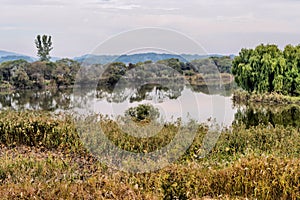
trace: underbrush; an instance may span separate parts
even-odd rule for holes
[[[0,143],[9,146],[27,145],[30,146],[41,146],[49,149],[56,148],[60,148],[72,150],[74,151],[81,150],[79,138],[71,116],[53,115],[49,113],[45,112],[35,112],[25,111],[23,112],[11,111],[0,111]]]
[[[241,124],[223,130],[211,152],[206,157],[201,158],[200,154],[205,136],[209,128],[204,124],[197,124],[196,135],[192,144],[182,157],[174,163],[160,170],[149,173],[128,173],[114,170],[97,161],[84,147],[78,134],[78,129],[75,122],[71,116],[52,115],[41,112],[29,112],[1,111],[0,116],[0,140],[1,144],[0,165],[0,193],[1,199],[213,199],[300,199],[300,136],[299,129],[291,127],[262,125],[248,128]],[[159,135],[146,139],[136,138],[121,132],[113,121],[104,118],[99,122],[108,137],[114,144],[127,151],[140,152],[150,152],[165,145],[170,141],[178,129],[179,123],[165,125]]]
[[[245,91],[244,91],[236,90],[233,95],[233,99],[234,103],[239,104],[247,104],[252,102],[253,103],[260,103],[269,105],[292,104],[300,104],[300,97],[298,97],[288,96],[276,93],[267,93],[263,94],[253,93],[249,93]]]

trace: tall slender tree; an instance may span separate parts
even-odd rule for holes
[[[49,56],[51,50],[53,49],[52,44],[52,40],[51,36],[43,35],[42,37],[39,35],[38,34],[36,40],[35,38],[35,43],[38,51],[37,54],[40,58],[40,61],[49,61],[51,57],[50,58],[50,54]]]

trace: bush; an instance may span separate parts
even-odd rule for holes
[[[129,108],[126,112],[125,110],[125,116],[127,116],[131,117],[134,121],[138,122],[145,121],[151,121],[157,119],[160,115],[159,111],[158,109],[153,107],[152,105],[148,104],[141,104],[136,107]]]

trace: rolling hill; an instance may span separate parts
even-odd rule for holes
[[[82,63],[91,64],[105,64],[111,62],[122,62],[126,64],[131,63],[135,64],[139,62],[143,62],[151,60],[151,61],[156,62],[160,60],[164,60],[172,58],[176,58],[183,62],[187,62],[198,59],[207,58],[212,56],[217,57],[222,57],[222,55],[214,54],[207,55],[187,54],[175,55],[177,54],[168,54],[148,53],[140,53],[142,54],[123,55],[119,56],[115,55],[97,55],[89,54],[79,57],[75,57],[74,60],[75,60]]]
[[[33,62],[37,60],[38,59],[29,56],[16,53],[12,52],[11,52],[0,50],[0,63],[8,61],[18,60],[21,59],[25,60],[29,62]]]
[[[135,64],[135,63],[148,61],[151,60],[152,62],[156,62],[160,60],[164,60],[172,58],[176,58],[184,62],[211,57],[221,57],[224,55],[214,54],[205,55],[191,54],[183,54],[179,55],[173,54],[146,53],[142,53],[138,54],[124,55],[117,56],[119,55],[99,55],[87,54],[82,56],[76,57],[72,59],[81,63],[90,64],[106,64],[110,62],[122,62],[126,64],[131,63]],[[10,61],[22,59],[27,61],[29,62],[33,62],[38,60],[37,58],[17,53],[0,50],[0,63],[7,61]],[[52,57],[50,60],[54,62],[60,59],[62,59],[58,57]],[[234,55],[230,55],[230,57],[234,57]]]

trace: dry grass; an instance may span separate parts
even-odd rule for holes
[[[260,103],[270,105],[274,105],[293,104],[300,104],[300,97],[285,96],[285,95],[274,93],[269,93],[261,94],[251,93],[251,94],[245,91],[242,91],[238,90],[234,92],[233,97],[233,101],[238,104],[255,103]]]
[[[1,150],[0,157],[0,199],[7,199],[296,199],[300,199],[300,134],[298,129],[291,127],[272,127],[263,125],[246,129],[242,124],[223,131],[214,149],[206,158],[198,159],[197,155],[202,144],[202,140],[207,130],[206,125],[199,125],[197,135],[192,145],[181,159],[165,168],[155,172],[140,174],[132,174],[113,170],[100,163],[84,149],[77,135],[74,123],[69,117],[53,116],[46,113],[22,113],[11,111],[1,112],[0,125]],[[126,135],[121,137],[112,121],[105,121],[101,123],[106,127],[106,131],[111,140],[124,149],[136,151],[152,150],[162,145],[164,140],[169,140],[176,128],[177,124],[171,124],[165,128],[161,137],[155,137],[149,140],[136,140]]]

